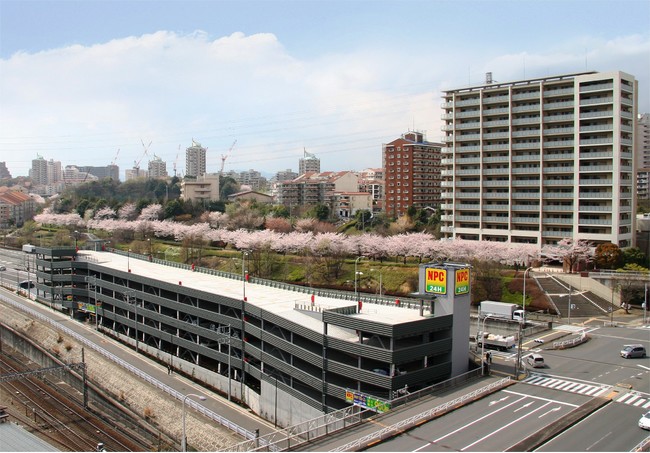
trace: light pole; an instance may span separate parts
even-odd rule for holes
[[[358,298],[357,281],[357,277],[359,273],[357,272],[357,268],[359,260],[363,258],[363,256],[360,256],[355,259],[354,268],[354,289],[355,301],[358,302]]]
[[[646,283],[645,286],[645,295],[643,299],[643,324],[645,324],[646,316],[647,310],[648,312],[648,283]]]
[[[485,335],[485,323],[487,319],[493,317],[490,315],[486,315],[483,320],[482,323],[482,329],[480,333],[481,347],[481,375],[485,374],[484,364],[485,366],[485,341],[484,343]],[[478,337],[477,340],[478,342]]]
[[[568,305],[568,324],[571,325],[571,302],[572,290],[572,286],[570,282],[569,283]]]
[[[246,265],[246,258],[248,255],[248,251],[243,251],[242,258],[242,269],[243,289],[243,300],[246,301],[246,282],[247,278]]]
[[[128,249],[127,252],[127,268],[128,272],[131,272],[130,265],[130,255],[131,249]]]
[[[195,394],[188,394],[183,397],[182,414],[182,430],[181,449],[182,453],[187,451],[186,427],[186,410],[185,406],[186,404],[186,400],[190,397],[195,397],[202,401],[206,401],[206,397]]]
[[[524,271],[523,282],[523,290],[522,305],[524,318],[525,318],[526,312],[526,283],[527,273],[534,268],[530,267],[529,267]]]

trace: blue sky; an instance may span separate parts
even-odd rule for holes
[[[208,149],[208,171],[217,171],[234,140],[238,141],[225,162],[225,171],[254,169],[266,173],[296,168],[304,149],[321,157],[322,170],[356,170],[381,166],[381,146],[410,129],[425,131],[430,141],[441,139],[440,91],[481,83],[488,71],[500,82],[591,70],[628,72],[640,80],[639,112],[650,112],[650,2],[646,0],[592,1],[416,1],[206,1],[60,1],[0,0],[0,161],[5,161],[13,176],[26,175],[37,154],[66,164],[106,166],[116,157],[122,175],[138,160],[142,169],[154,154],[167,161],[170,174],[176,161],[179,174],[185,170],[184,150],[195,139]],[[143,144],[151,144],[145,157]]]

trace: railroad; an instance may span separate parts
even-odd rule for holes
[[[32,377],[6,381],[0,384],[0,401],[7,401],[7,411],[14,421],[62,451],[95,451],[101,442],[107,451],[150,451],[153,446],[144,444],[138,439],[128,437],[125,433],[116,430],[115,423],[101,418],[83,407],[83,397],[77,392],[61,382],[54,384],[47,377],[41,378]],[[0,374],[10,374],[38,369],[34,364],[28,365],[28,360],[22,357],[9,356],[4,349],[0,357]],[[57,376],[53,373],[49,378]]]

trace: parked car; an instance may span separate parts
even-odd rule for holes
[[[642,358],[646,356],[646,351],[644,346],[640,344],[632,344],[630,345],[625,345],[623,349],[620,352],[621,357],[626,358]]]
[[[650,412],[647,412],[639,419],[638,426],[643,429],[650,430]]]

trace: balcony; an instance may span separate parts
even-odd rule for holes
[[[613,97],[600,97],[596,98],[586,99],[581,99],[580,102],[580,106],[594,105],[599,104],[609,104],[613,102]]]
[[[558,88],[556,89],[549,89],[544,91],[543,94],[544,98],[558,96],[574,95],[574,89],[572,88]]]
[[[562,186],[572,186],[575,184],[573,179],[551,179],[543,181],[544,186],[551,186],[555,187]]]
[[[572,212],[573,210],[573,206],[571,205],[544,205],[543,208],[542,208],[544,212]]]
[[[539,154],[521,154],[519,155],[513,155],[511,158],[512,162],[525,162],[530,161],[537,162],[541,159]]]
[[[513,102],[514,101],[518,100],[533,99],[538,99],[540,96],[539,90],[534,92],[516,93],[512,95]]]
[[[564,153],[550,152],[548,153],[544,153],[544,157],[543,155],[545,161],[556,160],[574,160],[576,154],[572,153]]]
[[[484,151],[500,151],[507,150],[511,149],[509,144],[494,144],[492,145],[484,145],[483,148]]]
[[[581,186],[588,185],[605,185],[610,186],[613,182],[613,180],[608,178],[607,179],[593,178],[586,178],[582,179],[581,177],[579,185],[580,184]]]
[[[608,111],[586,112],[584,112],[580,113],[580,119],[601,118],[608,117],[612,117],[613,115],[613,111],[609,110]]]
[[[517,126],[522,125],[537,124],[541,121],[539,116],[534,116],[536,117],[532,117],[516,118],[512,119],[511,124]]]
[[[524,142],[522,143],[512,143],[511,145],[511,149],[515,150],[522,149],[539,149],[542,143],[538,142]]]
[[[581,132],[592,132],[605,131],[609,131],[613,130],[613,124],[611,123],[604,123],[602,124],[586,126],[581,126],[579,130]]]
[[[540,184],[540,180],[538,179],[517,179],[519,180],[515,180],[511,181],[510,185],[513,187],[532,186],[539,186]]]
[[[544,167],[543,171],[545,175],[546,174],[553,174],[568,173],[572,173],[574,172],[574,168],[571,164],[566,166],[552,166]]]
[[[564,127],[560,128],[554,128],[544,129],[543,133],[545,136],[552,135],[573,135],[574,133],[574,128],[572,127]]]
[[[594,225],[611,226],[612,222],[611,218],[609,219],[579,219],[578,222],[579,225]]]
[[[458,123],[455,125],[455,129],[457,130],[476,129],[480,129],[480,123],[478,122],[472,122],[470,123]]]
[[[612,211],[612,206],[607,205],[587,206],[581,205],[579,208],[579,212],[606,212],[611,213]]]
[[[549,141],[544,141],[543,144],[544,148],[565,147],[573,147],[575,142],[574,140],[547,140]]]
[[[611,137],[594,138],[590,139],[581,139],[580,142],[580,146],[593,145],[612,145],[613,143],[613,137],[609,136]]]
[[[556,122],[572,122],[574,119],[574,114],[564,114],[560,115],[545,115],[543,119],[545,123]]]
[[[492,156],[490,157],[484,157],[482,162],[486,164],[491,163],[505,163],[509,162],[509,156]]]
[[[510,109],[506,108],[496,108],[494,109],[483,109],[481,113],[482,113],[483,116],[497,115],[504,114],[508,114]]]
[[[612,165],[586,165],[584,166],[580,166],[580,171],[581,173],[602,172],[610,172],[614,169]]]
[[[546,224],[557,224],[572,225],[574,221],[572,217],[566,218],[552,218],[544,217],[543,219],[543,223]]]
[[[535,137],[540,135],[540,130],[538,129],[532,129],[528,130],[523,130],[513,131],[511,135],[513,136],[511,137],[524,137],[535,136]],[[485,135],[484,138],[486,138]]]
[[[503,95],[499,96],[483,97],[482,101],[484,105],[488,104],[501,103],[509,103],[509,99],[510,100],[508,95]]]
[[[578,92],[582,93],[598,91],[607,91],[612,90],[614,86],[613,83],[602,83],[600,84],[581,85]]]

